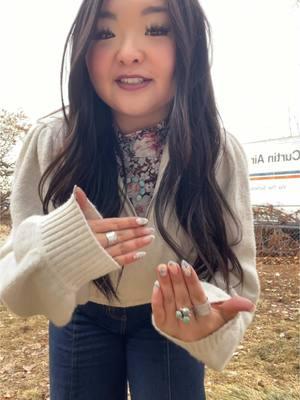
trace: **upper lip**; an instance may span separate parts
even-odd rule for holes
[[[121,75],[116,78],[117,82],[118,81],[122,79],[131,78],[141,78],[145,80],[149,80],[151,79],[144,76],[135,74],[131,74],[133,75]]]

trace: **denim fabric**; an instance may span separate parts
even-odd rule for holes
[[[69,324],[63,327],[59,328],[49,322],[49,332],[50,392],[51,400],[127,400],[127,381],[129,385],[132,400],[205,400],[204,379],[204,365],[193,358],[185,351],[157,333],[151,323],[151,304],[126,308],[110,307],[90,302],[77,307]]]

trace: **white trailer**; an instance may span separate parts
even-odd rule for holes
[[[252,142],[248,143],[243,143],[243,147],[247,155],[250,179],[251,199],[252,205],[272,205],[290,211],[295,211],[300,209],[300,136],[293,136],[283,138]]]

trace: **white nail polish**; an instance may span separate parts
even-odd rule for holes
[[[148,235],[148,234],[151,235],[149,234],[154,234],[155,233],[155,229],[152,227],[148,227],[150,228],[144,228],[144,233]]]
[[[145,244],[150,244],[155,238],[155,236],[153,235],[146,235],[148,236],[145,236],[141,239],[143,240]]]
[[[179,267],[177,263],[171,260],[168,263],[169,270],[170,270],[173,275],[176,275],[179,271]]]
[[[165,277],[167,274],[167,269],[165,265],[160,265],[158,269],[159,270],[159,274],[163,277]]]
[[[150,221],[146,218],[140,218],[140,217],[136,219],[137,224],[140,225],[145,225]]]
[[[133,257],[133,259],[137,260],[142,258],[146,256],[145,255],[148,253],[144,252],[137,252]]]
[[[77,202],[77,187],[79,186],[75,185],[74,184],[73,190],[73,194]]]
[[[169,261],[168,262],[169,267],[170,266],[174,266],[175,264],[175,266],[179,265],[175,262],[171,260]]]
[[[154,289],[159,289],[160,287],[159,281],[157,279],[154,283]]]
[[[182,260],[181,263],[182,270],[184,274],[188,277],[190,277],[192,273],[192,268],[190,264],[184,260]]]

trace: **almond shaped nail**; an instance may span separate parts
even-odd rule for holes
[[[146,218],[142,218],[140,217],[136,219],[137,224],[140,225],[145,225],[150,221]]]
[[[191,276],[192,272],[192,268],[190,264],[187,261],[183,260],[182,259],[181,264],[182,270],[183,272],[187,277]]]
[[[162,277],[165,277],[167,274],[167,269],[165,265],[160,265],[158,269],[159,273]]]
[[[134,254],[133,259],[137,260],[142,258],[146,256],[145,255],[148,253],[142,251],[140,252],[138,252]]]
[[[178,264],[175,262],[170,260],[168,263],[168,266],[170,270],[172,273],[172,274],[176,275],[178,272]]]
[[[154,283],[154,288],[159,289],[160,287],[159,281],[157,279]]]
[[[143,232],[148,235],[149,234],[154,234],[155,232],[155,228],[151,227],[148,228],[148,227],[144,228],[143,227]]]

